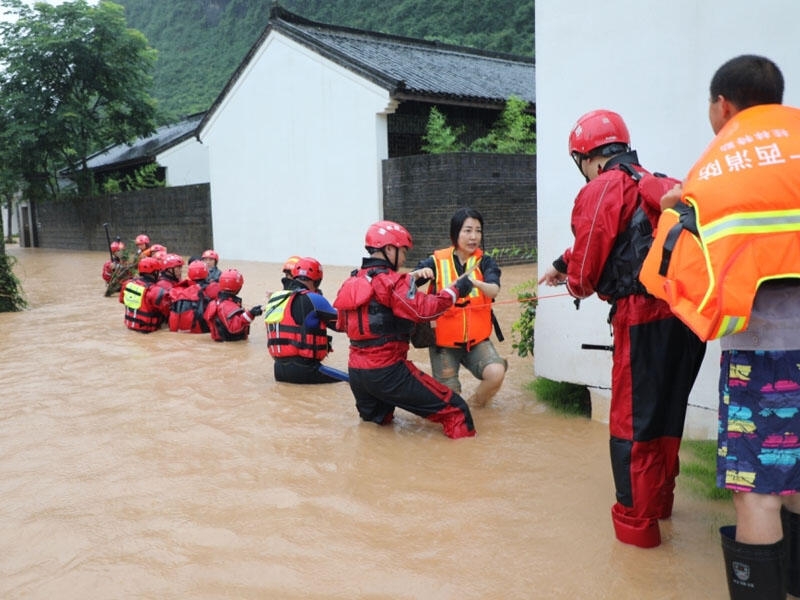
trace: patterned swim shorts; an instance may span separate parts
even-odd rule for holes
[[[782,351],[754,351],[732,350],[722,352],[719,388],[719,424],[717,474],[717,487],[740,491],[751,491],[763,494],[787,494],[800,491],[800,350]]]

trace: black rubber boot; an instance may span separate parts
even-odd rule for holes
[[[800,598],[800,514],[790,512],[786,508],[782,508],[782,520],[786,555],[787,575],[787,591],[794,596]]]
[[[786,600],[785,574],[783,566],[783,540],[767,545],[757,545],[745,544],[735,541],[735,526],[720,527],[721,540],[730,596],[731,600]]]

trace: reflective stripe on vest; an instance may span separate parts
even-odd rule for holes
[[[265,323],[280,323],[283,319],[286,308],[288,305],[288,300],[293,292],[292,290],[280,290],[270,295],[264,308],[264,319]]]
[[[651,293],[669,303],[673,311],[704,341],[746,330],[758,286],[767,279],[800,278],[800,109],[777,105],[760,105],[738,112],[721,130],[691,170],[684,185],[683,198],[685,203],[662,213],[653,246],[645,262],[641,279]]]
[[[492,332],[491,309],[491,299],[475,286],[468,296],[460,300],[432,324],[435,333],[437,345],[448,347],[470,347],[488,338]],[[434,251],[433,257],[436,264],[436,290],[441,290],[451,286],[459,276],[455,267],[454,247]],[[477,249],[468,259],[465,265],[465,271],[475,265],[479,265],[483,254],[482,249]],[[483,282],[483,274],[478,266],[470,277]]]
[[[325,327],[313,328],[295,322],[292,313],[291,307],[298,297],[309,292],[294,290],[281,290],[272,294],[266,304],[267,315],[265,319],[267,329],[268,351],[275,358],[288,358],[296,356],[318,360],[322,360],[328,355],[331,339],[327,334]]]
[[[126,284],[123,297],[124,303],[126,307],[132,310],[137,310],[141,307],[147,287],[135,281],[131,281]]]

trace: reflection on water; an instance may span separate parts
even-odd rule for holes
[[[257,322],[247,343],[214,343],[209,337],[160,331],[147,336],[124,329],[122,304],[103,296],[101,253],[11,248],[31,308],[25,312],[0,314],[0,490],[0,598],[258,598],[485,599],[570,598],[647,599],[727,597],[716,528],[732,519],[729,505],[698,502],[679,483],[673,520],[663,525],[664,545],[648,551],[615,543],[609,519],[613,495],[605,425],[550,414],[523,386],[532,379],[532,361],[512,355],[511,324],[519,314],[510,289],[535,275],[533,266],[506,267],[497,312],[507,338],[498,348],[511,364],[508,378],[492,407],[475,411],[476,438],[454,441],[442,436],[441,427],[401,411],[388,429],[359,422],[347,384],[300,386],[273,382],[263,325]],[[280,264],[224,261],[221,267],[238,267],[246,276],[242,295],[247,306],[263,302],[266,290],[279,287]],[[331,298],[350,268],[325,267],[324,290]],[[346,338],[335,333],[331,365],[346,369]],[[429,371],[426,350],[412,350],[412,359]],[[476,384],[464,376],[465,397]]]

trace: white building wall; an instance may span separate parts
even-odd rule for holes
[[[0,210],[2,222],[2,231],[0,231],[0,235],[6,238],[9,232],[8,217],[8,207],[0,205]],[[14,204],[11,215],[11,235],[19,235],[18,218],[15,211],[16,209],[16,204]]]
[[[282,35],[271,34],[201,132],[201,141],[208,147],[215,249],[227,259],[281,262],[293,254],[314,256],[325,265],[357,265],[363,252],[363,236],[369,224],[382,217],[381,160],[387,158],[386,115],[393,110],[387,91],[319,56]]]
[[[156,156],[156,162],[166,168],[166,187],[209,183],[209,169],[208,148],[200,143],[196,137],[191,137]]]
[[[728,59],[741,54],[764,54],[781,66],[786,82],[785,104],[800,105],[800,56],[797,51],[797,24],[800,20],[800,3],[795,0],[772,0],[756,4],[749,0],[730,0],[721,4],[699,0],[612,0],[599,4],[591,0],[541,0],[536,2],[537,180],[539,260],[540,272],[573,242],[569,224],[573,199],[584,182],[567,152],[569,130],[579,116],[598,107],[618,111],[625,119],[644,167],[682,178],[713,136],[708,120],[708,85],[715,70]],[[611,360],[609,352],[581,350],[581,343],[613,344],[606,321],[609,306],[594,298],[583,302],[578,312],[569,298],[542,299],[538,304],[535,334],[536,374],[555,380],[576,382],[593,386],[596,411],[592,418],[607,421]],[[710,343],[701,374],[692,394],[687,421],[687,434],[699,437],[715,437],[719,343]],[[540,288],[541,296],[558,293],[564,288]]]

